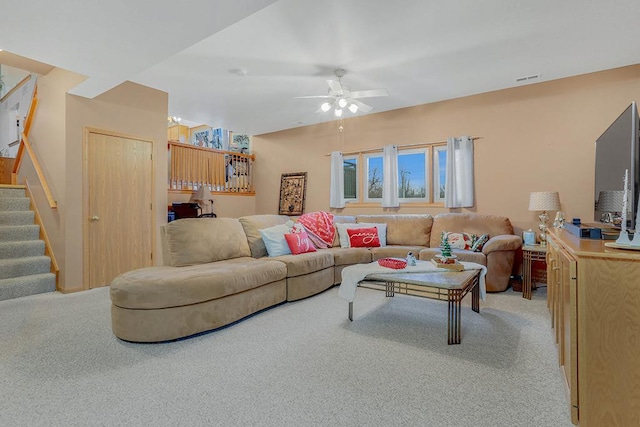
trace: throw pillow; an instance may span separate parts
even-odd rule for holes
[[[484,234],[476,238],[471,247],[471,250],[475,252],[481,252],[485,243],[490,239],[490,235],[488,234]]]
[[[260,229],[259,231],[263,240],[269,256],[272,257],[291,254],[291,251],[284,236],[291,231],[290,227],[285,224],[282,224],[264,229]]]
[[[475,239],[475,235],[470,233],[462,232],[451,232],[443,231],[441,234],[441,246],[445,238],[448,238],[448,241],[451,248],[459,249],[470,250]]]
[[[288,233],[284,235],[286,241],[290,250],[293,255],[297,255],[303,253],[312,252],[316,252],[316,249],[310,239],[306,232],[300,232],[298,233]]]
[[[336,223],[336,229],[337,227],[340,243],[340,247],[345,248],[350,247],[349,240],[349,236],[347,230],[349,229],[368,228],[373,227],[377,228],[378,232],[378,236],[380,243],[382,247],[386,246],[386,233],[387,225],[384,223]]]
[[[349,236],[350,247],[380,247],[380,241],[378,235],[378,229],[374,227],[367,228],[347,229],[347,232]]]

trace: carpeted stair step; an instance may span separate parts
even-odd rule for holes
[[[26,211],[30,210],[30,198],[24,197],[0,197],[0,211]]]
[[[0,198],[7,198],[5,197],[16,198],[25,197],[25,190],[24,188],[2,187],[0,185]]]
[[[44,241],[40,240],[34,241],[10,242],[0,242],[0,259],[8,259],[38,256],[42,256],[44,253]]]
[[[39,256],[35,257],[30,257],[6,259],[0,260],[0,280],[5,279],[38,274],[42,274],[50,272],[51,262],[50,258],[46,256]]]
[[[30,225],[34,223],[35,213],[32,211],[0,211],[0,225]]]
[[[4,226],[0,226],[0,242],[9,242],[37,240],[39,239],[40,226],[32,224],[33,225],[20,225]]]
[[[55,285],[55,275],[51,273],[44,273],[46,274],[41,274],[4,279],[0,280],[0,301],[8,300],[25,296],[48,292],[52,292],[56,290]]]

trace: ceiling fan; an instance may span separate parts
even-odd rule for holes
[[[326,112],[333,108],[336,117],[341,117],[345,108],[354,113],[360,111],[367,113],[371,111],[373,107],[358,100],[362,98],[389,96],[387,89],[376,89],[357,91],[350,91],[349,88],[341,83],[341,79],[347,72],[343,69],[335,69],[334,73],[338,80],[327,80],[329,88],[327,95],[300,96],[295,98],[318,98],[328,100],[320,106],[319,111]]]

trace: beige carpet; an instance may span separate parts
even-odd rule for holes
[[[0,425],[14,426],[250,426],[570,426],[569,412],[558,367],[543,289],[536,291],[533,301],[523,300],[520,293],[489,294],[478,315],[472,312],[466,299],[462,315],[462,344],[447,346],[445,303],[404,296],[385,298],[383,292],[360,288],[356,296],[353,322],[347,321],[347,303],[337,296],[337,288],[298,302],[284,304],[217,331],[173,343],[141,345],[121,342],[111,334],[108,290],[104,288],[75,294],[44,294],[0,302]]]

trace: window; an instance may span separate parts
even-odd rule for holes
[[[437,146],[433,148],[434,157],[433,168],[434,192],[433,203],[444,203],[445,194],[446,176],[447,152],[446,146]]]
[[[426,144],[420,148],[400,149],[398,155],[398,196],[401,204],[414,203],[433,203],[440,204],[444,203],[446,176],[446,162],[447,158],[446,145],[440,144]],[[355,203],[381,203],[384,171],[382,150],[373,153],[348,155],[343,158],[344,176],[344,197],[346,202]]]
[[[380,201],[382,198],[383,174],[383,158],[381,154],[365,155],[367,182],[367,188],[365,196],[365,201]]]
[[[343,159],[344,183],[344,196],[345,202],[357,202],[359,197],[358,192],[359,183],[358,172],[358,156],[345,156]]]
[[[428,202],[428,194],[427,190],[428,186],[428,153],[423,149],[417,150],[405,150],[398,154],[398,195],[401,202]]]

